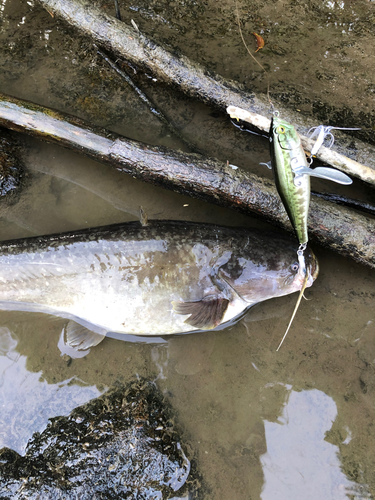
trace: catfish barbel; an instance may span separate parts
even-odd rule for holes
[[[108,332],[155,336],[221,328],[239,318],[250,306],[268,299],[292,293],[301,289],[307,271],[308,279],[307,286],[311,286],[318,273],[318,263],[312,252],[306,251],[306,270],[301,270],[296,257],[295,245],[292,240],[280,234],[215,226],[190,222],[153,221],[144,227],[138,221],[53,235],[16,240],[0,243],[0,309],[42,312],[69,319],[66,331],[68,345],[80,349],[86,349],[99,343]]]

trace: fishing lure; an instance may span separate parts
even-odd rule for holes
[[[298,262],[301,273],[304,278],[298,299],[288,326],[277,350],[279,350],[291,326],[300,304],[306,287],[312,284],[312,275],[308,270],[310,266],[306,266],[305,252],[308,240],[307,220],[310,198],[310,172],[305,153],[302,147],[300,138],[293,126],[284,120],[280,119],[278,112],[274,112],[269,133],[271,160],[271,165],[266,164],[268,168],[273,168],[277,189],[294,228],[300,245],[297,251]],[[238,120],[246,118],[249,112],[233,106],[228,106],[227,111],[231,118]],[[319,270],[316,265],[315,278]]]
[[[310,177],[306,172],[309,168],[307,163],[306,156],[302,147],[300,138],[293,126],[279,117],[278,112],[275,112],[271,122],[270,133],[269,137],[270,143],[271,164],[274,174],[277,190],[283,203],[295,232],[300,245],[306,245],[308,241],[307,219],[310,200]]]
[[[307,221],[310,199],[310,177],[313,176],[337,182],[343,184],[351,184],[352,180],[345,174],[332,168],[318,167],[314,169],[310,168],[298,134],[293,126],[284,120],[279,118],[278,112],[275,112],[271,122],[269,138],[270,142],[271,164],[274,172],[276,187],[294,229],[300,245],[297,251],[298,260],[304,279],[297,302],[285,333],[277,349],[279,350],[291,326],[310,278],[306,265],[304,253],[307,247],[308,237]],[[323,129],[323,134],[317,138],[322,144],[325,137],[324,133],[329,134],[331,130]],[[310,160],[310,166],[312,162],[312,154]]]
[[[272,119],[269,136],[270,143],[271,163],[275,178],[276,187],[294,229],[300,245],[306,245],[308,241],[307,221],[310,199],[310,177],[316,177],[347,185],[352,183],[350,177],[340,171],[326,167],[311,168],[312,154],[308,160],[302,147],[300,138],[293,125],[281,119],[276,110]],[[318,144],[314,145],[313,151],[317,152],[326,137],[334,127],[322,127],[322,131],[317,140]]]

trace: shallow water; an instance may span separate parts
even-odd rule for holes
[[[125,382],[139,375],[156,381],[178,412],[178,420],[204,482],[200,499],[311,499],[372,498],[375,493],[375,433],[374,429],[375,355],[375,272],[313,245],[321,267],[319,278],[308,291],[281,351],[275,352],[295,304],[296,296],[279,298],[255,306],[239,324],[224,331],[179,336],[143,343],[128,337],[123,341],[107,338],[84,358],[71,360],[61,354],[58,344],[65,321],[43,315],[0,311],[0,444],[22,453],[33,432],[44,430],[48,418],[69,413],[71,409],[98,395],[119,380]],[[92,49],[90,44],[31,1],[1,0],[0,5],[0,91],[80,116],[137,140],[179,148],[184,147],[166,131]],[[165,219],[172,218],[250,227],[265,225],[254,219],[139,182],[66,150],[15,134],[20,143],[23,159],[30,174],[16,204],[1,207],[0,228],[1,240],[137,219],[140,204],[151,218]],[[305,112],[328,100],[339,109],[346,94],[346,104],[365,118],[374,114],[370,48],[374,38],[367,29],[375,4],[365,1],[350,2],[297,2],[238,3],[247,32],[258,31],[269,37],[261,60],[273,69],[271,83],[276,90],[296,88],[303,80]],[[264,82],[257,68],[252,68],[239,39],[233,13],[235,2],[169,2],[169,15],[163,1],[122,5],[123,19],[134,18],[140,28],[220,73],[260,89]],[[141,84],[190,141],[196,143],[202,151],[263,175],[270,175],[258,162],[268,160],[268,141],[236,131],[225,116],[142,77]],[[373,194],[357,183],[344,191],[370,200]],[[316,47],[316,26],[324,35],[321,49]],[[293,71],[287,70],[283,61],[294,56]],[[350,72],[350,79],[341,71],[345,66]],[[319,78],[330,71],[334,78]],[[103,7],[111,11],[111,3]]]

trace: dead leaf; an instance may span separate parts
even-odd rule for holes
[[[256,37],[257,47],[256,51],[255,52],[259,51],[260,49],[264,47],[265,43],[263,37],[257,34],[258,33],[253,32],[252,34]]]

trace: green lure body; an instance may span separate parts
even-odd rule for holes
[[[292,125],[276,116],[274,116],[271,122],[270,135],[270,145],[271,161],[275,179],[276,186],[281,199],[290,219],[298,240],[301,245],[306,244],[308,240],[307,220],[310,200],[310,175],[301,172],[309,168],[307,162],[305,154],[301,144],[300,138],[295,129]]]

